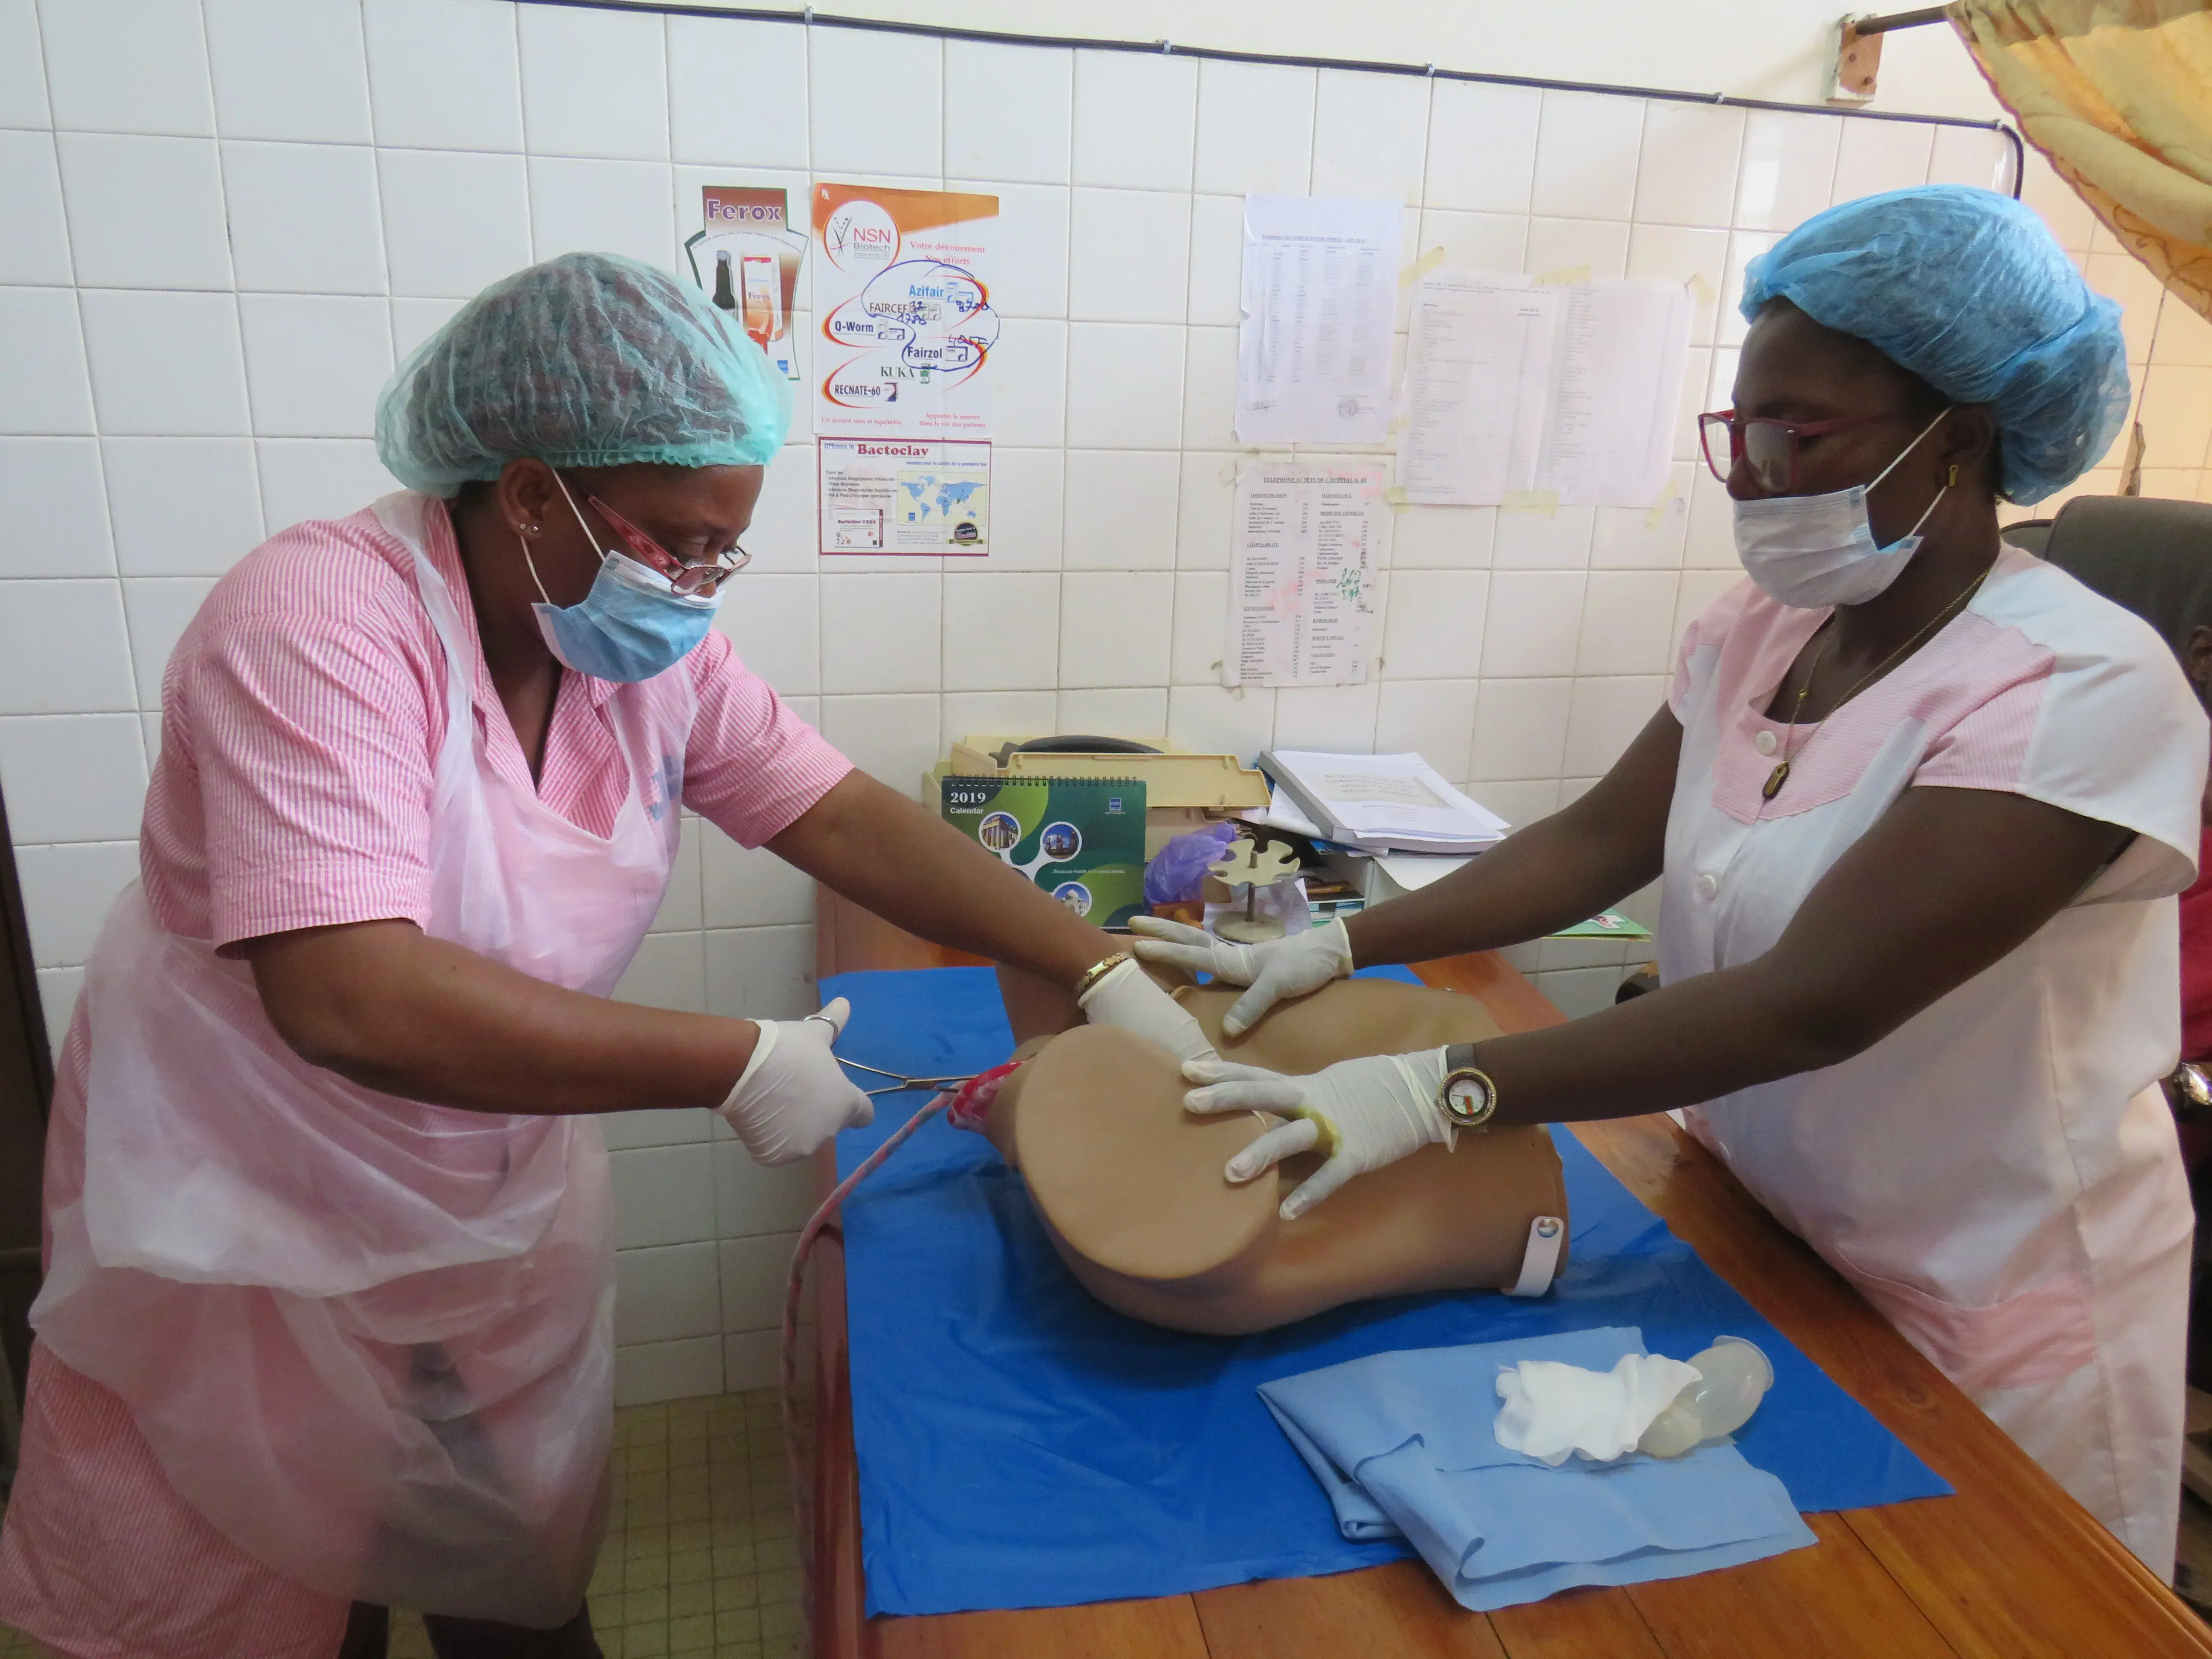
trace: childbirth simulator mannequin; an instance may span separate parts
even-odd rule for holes
[[[1000,983],[1024,1063],[1001,1086],[987,1120],[988,1139],[1024,1179],[1052,1242],[1079,1283],[1116,1311],[1170,1328],[1227,1335],[1268,1329],[1356,1299],[1436,1290],[1482,1288],[1540,1294],[1565,1257],[1566,1207],[1560,1161],[1546,1131],[1537,1126],[1459,1136],[1455,1146],[1438,1143],[1350,1182],[1328,1203],[1285,1222],[1275,1180],[1231,1184],[1224,1164],[1280,1120],[1258,1112],[1206,1117],[1184,1110],[1178,1062],[1158,1045],[1119,1030],[1083,1025],[1071,999],[1036,981],[1002,972]],[[1346,1059],[1483,1039],[1498,1032],[1480,1003],[1461,994],[1387,981],[1346,980],[1277,1006],[1238,1038],[1224,1036],[1221,1022],[1240,988],[1198,986],[1157,969],[1224,1059],[1299,1075]],[[1285,1183],[1304,1178],[1320,1158],[1313,1153],[1280,1166]]]

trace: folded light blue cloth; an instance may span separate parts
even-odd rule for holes
[[[1267,1382],[1257,1392],[1328,1495],[1345,1538],[1365,1541],[1403,1534],[1463,1606],[1480,1612],[1531,1601],[1577,1585],[1620,1585],[1684,1576],[1760,1559],[1816,1542],[1779,1479],[1749,1464],[1732,1443],[1707,1444],[1675,1461],[1634,1454],[1602,1466],[1576,1458],[1556,1468],[1497,1443],[1497,1372],[1525,1359],[1546,1359],[1607,1371],[1625,1354],[1645,1352],[1639,1329],[1605,1328],[1489,1344],[1384,1352]]]

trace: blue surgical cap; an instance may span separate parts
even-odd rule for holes
[[[532,456],[557,466],[592,467],[652,461],[688,467],[764,465],[781,442],[791,415],[788,386],[733,317],[717,310],[694,288],[639,260],[598,253],[570,253],[523,270],[486,288],[409,357],[382,390],[375,417],[379,459],[408,488],[449,498],[466,482],[495,480],[508,460]]]
[[[1741,309],[1748,320],[1774,297],[1784,298],[1825,326],[1864,339],[1954,403],[1990,404],[2001,431],[2002,493],[2014,502],[2033,502],[2069,483],[2100,459],[2123,426],[2130,397],[2118,305],[2093,292],[2034,212],[2010,198],[1973,187],[1943,184],[1899,190],[1839,204],[1806,221],[1747,265]]]

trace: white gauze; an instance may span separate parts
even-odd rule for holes
[[[1551,1361],[1525,1360],[1499,1372],[1495,1387],[1502,1402],[1493,1431],[1498,1443],[1557,1467],[1573,1453],[1592,1461],[1611,1461],[1634,1449],[1654,1419],[1687,1387],[1701,1381],[1701,1372],[1688,1364],[1663,1357],[1627,1354],[1607,1373]]]

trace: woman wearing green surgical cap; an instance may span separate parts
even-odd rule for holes
[[[471,301],[393,376],[377,411],[380,454],[408,488],[341,521],[295,526],[250,555],[217,585],[168,665],[161,752],[144,813],[142,881],[118,901],[94,952],[61,1062],[48,1144],[50,1270],[39,1306],[21,1462],[0,1549],[0,1618],[70,1653],[201,1659],[380,1654],[385,1605],[422,1610],[441,1656],[596,1656],[585,1596],[604,1522],[613,1376],[611,1192],[596,1114],[676,1109],[716,1111],[762,1163],[797,1160],[872,1110],[832,1054],[848,1005],[798,1019],[715,1018],[610,1000],[663,903],[687,808],[908,929],[1079,990],[1087,1012],[1194,1056],[1208,1051],[1195,1024],[1091,924],[842,757],[737,660],[714,612],[745,603],[743,538],[787,419],[787,394],[756,347],[690,288],[635,261],[574,254],[517,273]],[[691,1128],[669,1156],[704,1161],[707,1136]]]
[[[1327,929],[1255,948],[1202,941],[1155,923],[1139,951],[1249,983],[1240,1019],[1347,970],[1540,939],[1660,880],[1662,989],[1560,1028],[1283,1079],[1206,1060],[1187,1066],[1192,1109],[1291,1114],[1229,1166],[1237,1180],[1328,1137],[1334,1155],[1285,1206],[1301,1210],[1359,1172],[1463,1129],[1686,1109],[1691,1129],[2152,1568],[2171,1576],[2178,1512],[2191,1207],[2160,1082],[2178,1045],[2175,896],[2193,878],[2206,719],[2161,640],[2142,622],[1998,538],[1996,501],[2038,500],[2093,465],[2116,435],[2128,398],[2117,307],[2093,295],[2032,212],[1989,192],[1942,185],[1848,202],[1808,221],[1748,267],[1734,408],[1704,416],[1707,458],[1732,499],[1736,544],[1748,578],[1691,624],[1667,702],[1595,788],[1445,881]]]

